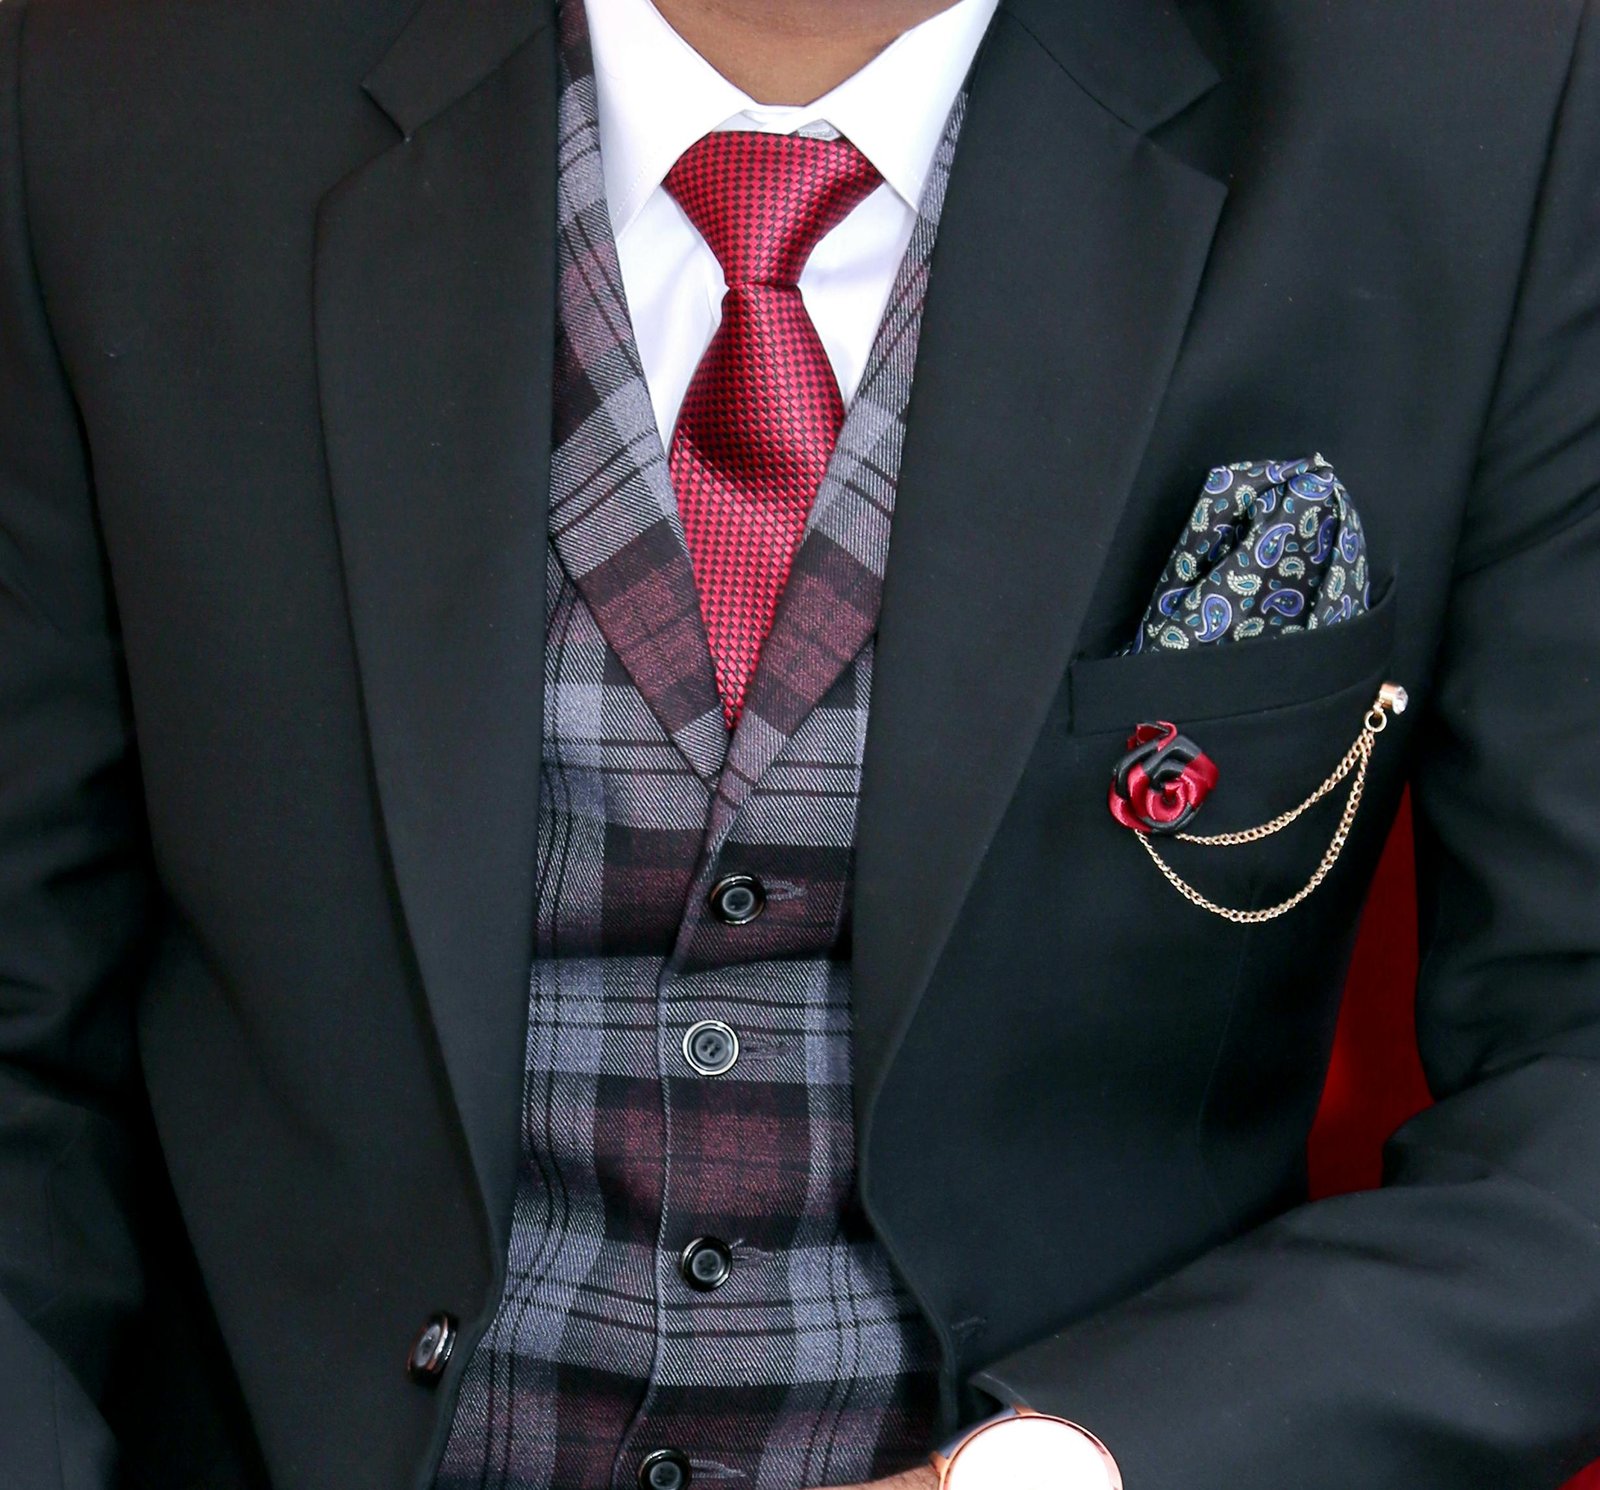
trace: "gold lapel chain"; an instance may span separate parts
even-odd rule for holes
[[[1367,715],[1361,733],[1329,777],[1302,803],[1265,824],[1247,830],[1209,836],[1184,833],[1173,835],[1180,841],[1209,846],[1230,847],[1255,843],[1275,834],[1292,824],[1354,772],[1354,776],[1338,827],[1322,859],[1309,881],[1292,897],[1270,908],[1245,910],[1217,905],[1180,877],[1163,858],[1148,833],[1137,834],[1143,847],[1166,879],[1193,905],[1238,925],[1258,924],[1277,919],[1303,902],[1321,885],[1342,854],[1361,801],[1368,768],[1378,735],[1387,728],[1390,714],[1403,714],[1409,702],[1406,690],[1398,684],[1384,683]]]

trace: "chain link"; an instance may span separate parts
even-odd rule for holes
[[[1381,693],[1366,717],[1362,731],[1331,775],[1303,803],[1265,824],[1249,830],[1209,836],[1188,834],[1173,835],[1180,841],[1210,846],[1237,846],[1258,842],[1283,830],[1335,790],[1354,771],[1354,776],[1338,827],[1314,874],[1296,894],[1272,907],[1247,911],[1218,905],[1180,877],[1164,859],[1148,834],[1138,834],[1141,845],[1168,882],[1195,906],[1238,925],[1253,925],[1275,920],[1305,901],[1323,882],[1341,856],[1360,805],[1368,769],[1377,736],[1387,727],[1390,696],[1386,691]]]

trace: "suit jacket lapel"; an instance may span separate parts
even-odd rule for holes
[[[856,1082],[865,1146],[873,1100],[1012,792],[1073,650],[1097,574],[1121,518],[1191,309],[1225,189],[1155,146],[1143,133],[1194,100],[1217,80],[1179,19],[1155,0],[1014,0],[999,13],[976,70],[933,265],[882,608],[861,813],[855,910]]]
[[[325,438],[378,787],[400,897],[498,1251],[503,1251],[515,1173],[535,864],[554,293],[555,64],[547,0],[425,1],[366,85],[406,138],[339,185],[322,204],[317,223],[316,320]]]

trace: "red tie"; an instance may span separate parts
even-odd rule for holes
[[[847,141],[729,130],[708,135],[684,153],[664,182],[719,261],[727,282],[720,324],[688,387],[671,446],[670,465],[728,727],[735,726],[843,419],[843,404],[832,368],[798,290],[799,277],[815,246],[879,185],[881,178],[869,161]]]

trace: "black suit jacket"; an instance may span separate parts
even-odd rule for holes
[[[1600,20],[1588,0],[1005,0],[977,68],[932,276],[884,603],[860,832],[855,937],[860,1164],[866,1205],[946,1348],[951,1419],[1005,1396],[1078,1417],[1114,1446],[1133,1490],[1551,1487],[1600,1447]],[[456,1376],[498,1299],[513,1186],[534,862],[553,303],[554,47],[546,0],[4,0],[0,30],[0,1481],[30,1490],[107,1484],[119,1435],[129,1482],[171,1486],[422,1487],[446,1429]],[[1118,658],[1209,465],[1317,450],[1341,472],[1366,520],[1382,602],[1345,629],[1196,656]],[[1257,823],[1300,799],[1342,755],[1384,679],[1404,682],[1417,704],[1382,740],[1348,852],[1318,895],[1282,921],[1239,928],[1182,903],[1106,811],[1107,778],[1132,723],[1177,719],[1222,767],[1211,830]],[[1303,1159],[1362,893],[1406,778],[1416,787],[1424,952],[1418,1023],[1438,1106],[1395,1137],[1384,1191],[1307,1207]],[[1303,881],[1332,831],[1331,808],[1262,845],[1183,859],[1216,899],[1266,905]],[[441,1308],[463,1319],[463,1341],[442,1390],[410,1383],[401,1364],[420,1321]]]

